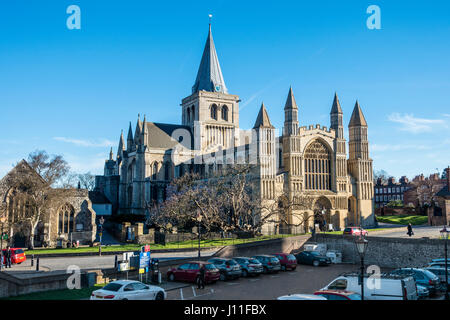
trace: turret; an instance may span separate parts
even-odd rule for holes
[[[299,122],[298,121],[298,107],[295,100],[292,89],[292,87],[290,87],[289,91],[284,108],[285,116],[283,135],[289,136],[290,135],[297,135],[298,131]]]

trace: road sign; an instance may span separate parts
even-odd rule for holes
[[[139,270],[139,274],[141,274],[145,273],[145,268],[140,268]]]
[[[150,263],[150,252],[141,252],[139,255],[139,268],[145,268],[149,267]]]
[[[144,245],[146,246],[142,246],[141,251],[144,252],[150,252],[150,245]]]

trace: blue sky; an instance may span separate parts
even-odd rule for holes
[[[284,119],[283,106],[291,84],[300,109],[299,120],[301,125],[320,124],[329,126],[329,114],[334,93],[338,93],[347,126],[355,100],[359,100],[369,126],[370,151],[375,170],[383,169],[395,177],[434,173],[450,164],[450,3],[446,1],[262,1],[162,1],[42,0],[0,1],[0,178],[15,163],[37,149],[64,156],[74,171],[101,174],[111,145],[115,153],[121,129],[127,130],[129,121],[135,126],[138,113],[147,115],[148,121],[174,123],[181,123],[180,101],[191,93],[207,34],[209,13],[213,14],[213,34],[226,84],[230,93],[239,95],[241,99],[240,124],[241,128],[252,128],[262,100],[275,127],[281,128]],[[70,30],[66,27],[67,7],[73,3],[81,8],[81,30]],[[381,8],[381,30],[370,30],[366,27],[367,7],[374,4]]]

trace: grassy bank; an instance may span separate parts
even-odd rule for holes
[[[1,300],[74,300],[89,299],[93,291],[103,288],[104,284],[97,284],[94,286],[89,288],[75,289],[69,290],[71,289],[55,290],[51,291],[39,292],[12,297],[0,299]]]
[[[264,236],[246,239],[234,239],[228,238],[212,240],[201,240],[200,247],[218,247],[253,242],[293,236],[295,235],[274,235],[272,236]],[[84,253],[97,252],[99,251],[98,247],[82,247],[78,248],[48,249],[25,250],[27,255],[52,254],[77,253]],[[194,249],[198,248],[198,240],[188,240],[190,241],[185,241],[166,243],[166,245],[158,244],[151,244],[151,250],[154,251],[166,249],[187,249],[191,248]],[[120,252],[137,251],[141,249],[141,245],[137,244],[126,244],[124,245],[102,246],[102,252]]]
[[[402,225],[406,225],[410,223],[413,225],[423,225],[428,223],[428,217],[426,216],[410,215],[397,215],[393,216],[377,216],[377,222],[396,224]]]

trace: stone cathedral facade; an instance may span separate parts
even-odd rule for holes
[[[297,225],[300,214],[308,214],[311,218],[305,228],[309,228],[315,223],[333,225],[334,229],[360,225],[367,227],[374,225],[373,182],[372,160],[369,155],[368,136],[368,126],[359,103],[355,104],[348,126],[349,133],[348,150],[344,132],[343,112],[336,94],[330,112],[330,127],[316,125],[300,126],[298,116],[300,111],[290,87],[284,109],[285,120],[281,136],[276,136],[276,130],[270,121],[266,106],[262,104],[253,128],[245,131],[239,127],[239,96],[229,93],[223,77],[213,39],[210,26],[206,43],[196,79],[191,94],[181,101],[181,124],[170,124],[151,122],[139,116],[133,133],[130,121],[126,142],[122,131],[116,156],[111,149],[109,159],[105,161],[104,175],[96,177],[96,187],[112,202],[114,214],[145,214],[145,207],[152,203],[165,201],[166,187],[172,180],[188,172],[197,172],[206,178],[213,172],[221,171],[223,167],[237,163],[251,163],[256,164],[254,173],[259,192],[255,196],[264,201],[278,203],[283,198],[295,203],[297,199],[310,199],[309,206],[290,206],[287,210],[289,225]],[[276,231],[279,223],[264,226],[262,232]],[[273,107],[273,112],[282,112],[280,108]]]

